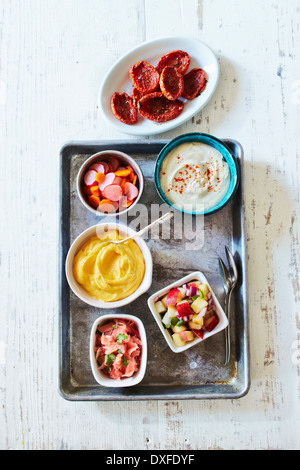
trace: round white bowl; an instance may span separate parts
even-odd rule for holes
[[[115,217],[125,213],[132,209],[136,205],[140,199],[144,188],[144,177],[142,172],[139,166],[133,158],[126,154],[120,151],[112,150],[104,150],[106,151],[99,152],[93,155],[86,160],[81,167],[78,173],[77,180],[77,192],[81,202],[88,210],[99,217]],[[130,207],[126,208],[121,211],[110,213],[103,213],[95,208],[91,207],[87,201],[87,197],[83,190],[83,182],[84,176],[89,167],[94,164],[102,161],[106,162],[111,156],[117,157],[120,162],[120,166],[125,166],[130,165],[133,169],[138,177],[138,184],[139,194]]]
[[[147,340],[144,326],[141,320],[135,316],[123,314],[107,314],[96,319],[92,327],[90,339],[90,359],[92,371],[95,379],[100,385],[107,387],[127,387],[137,385],[143,378],[145,374],[147,361]],[[137,324],[142,343],[142,353],[141,362],[139,370],[130,377],[119,380],[113,379],[107,376],[103,371],[99,370],[95,356],[94,350],[96,333],[97,327],[106,323],[115,318],[134,321]]]
[[[151,252],[146,243],[143,239],[137,237],[135,241],[141,249],[145,262],[145,274],[142,282],[136,291],[129,296],[121,300],[113,302],[105,302],[96,299],[89,295],[77,281],[75,280],[73,272],[73,263],[76,255],[84,243],[90,239],[91,237],[103,232],[106,226],[108,230],[118,230],[122,236],[134,235],[136,231],[120,223],[103,223],[90,227],[75,239],[70,248],[66,259],[65,270],[68,283],[74,294],[84,302],[95,307],[105,309],[119,308],[132,302],[147,291],[150,287],[152,283],[153,263]]]

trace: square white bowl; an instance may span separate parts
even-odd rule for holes
[[[148,300],[148,305],[154,318],[156,321],[171,350],[176,353],[182,352],[196,345],[223,330],[228,326],[228,320],[223,309],[222,308],[211,287],[203,273],[199,271],[192,273],[162,289],[151,296]],[[169,292],[171,288],[179,287],[193,281],[199,281],[203,284],[207,284],[212,295],[216,309],[216,313],[219,319],[219,322],[215,328],[210,332],[205,332],[203,339],[198,337],[192,341],[188,342],[185,346],[176,346],[168,329],[164,328],[161,315],[157,311],[155,305],[156,298],[161,298]]]
[[[108,314],[97,318],[92,326],[90,338],[90,361],[93,374],[96,381],[101,385],[105,387],[122,388],[136,385],[141,382],[145,374],[147,362],[147,339],[144,326],[141,320],[135,316],[124,314]],[[95,356],[94,347],[95,347],[96,333],[97,328],[114,319],[115,318],[133,321],[137,324],[142,344],[142,356],[139,370],[130,377],[119,380],[113,379],[107,376],[103,371],[99,370]]]

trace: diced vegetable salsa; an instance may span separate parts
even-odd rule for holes
[[[179,287],[173,288],[164,296],[155,302],[156,311],[161,315],[162,322],[165,328],[170,330],[174,342],[177,347],[185,346],[187,342],[193,341],[197,337],[204,338],[205,332],[210,332],[218,325],[219,319],[216,313],[216,307],[211,293],[207,284],[203,284],[199,281],[194,281]]]

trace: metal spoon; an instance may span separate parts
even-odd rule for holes
[[[235,261],[233,256],[229,250],[227,246],[225,246],[225,249],[228,262],[230,267],[229,272],[230,279],[232,286],[232,290],[233,290],[237,283],[238,279],[238,272]]]
[[[173,211],[165,214],[164,215],[147,226],[138,232],[137,232],[132,235],[120,240],[109,240],[110,243],[118,244],[123,243],[131,239],[133,239],[141,236],[142,235],[152,227],[157,224],[165,222],[167,220],[171,219],[174,215]]]
[[[220,257],[219,260],[219,264],[221,276],[222,276],[225,293],[224,306],[224,310],[226,315],[228,319],[228,326],[225,330],[225,360],[224,365],[225,365],[229,362],[230,354],[230,335],[229,324],[230,316],[229,303],[229,299],[232,287],[231,285],[230,276],[229,272],[222,259]]]

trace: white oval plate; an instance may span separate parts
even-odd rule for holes
[[[208,103],[215,91],[219,80],[219,66],[217,58],[207,45],[200,41],[193,38],[183,37],[170,37],[168,38],[163,38],[144,43],[130,51],[120,58],[109,71],[105,77],[101,86],[99,96],[99,107],[105,119],[118,130],[127,134],[144,136],[158,134],[173,129],[187,121],[195,115]],[[170,121],[163,123],[157,123],[143,118],[139,115],[137,124],[131,125],[127,125],[117,120],[113,114],[110,106],[111,98],[114,92],[125,92],[130,95],[133,87],[129,75],[129,70],[132,65],[140,60],[144,60],[155,66],[156,66],[160,58],[167,53],[178,49],[186,51],[191,56],[191,61],[188,72],[193,68],[199,67],[205,70],[208,79],[206,87],[203,93],[198,97],[192,100],[185,100],[181,98],[185,103],[182,113],[176,118]]]

